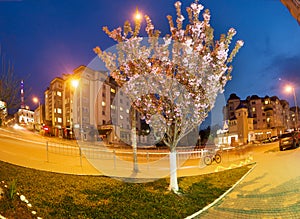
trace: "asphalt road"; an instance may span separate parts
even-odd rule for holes
[[[45,137],[27,130],[15,130],[11,128],[7,129],[0,128],[0,160],[26,167],[43,170],[61,173],[88,175],[95,175],[104,174],[109,176],[130,177],[132,173],[133,164],[132,159],[132,151],[106,148],[107,152],[94,151],[91,155],[86,153],[79,157],[77,142],[53,138]],[[231,152],[225,151],[222,156],[222,161],[219,165],[214,162],[211,166],[204,166],[200,159],[181,159],[182,154],[178,160],[180,164],[178,168],[178,176],[196,175],[208,173],[236,167],[242,165],[246,162],[253,162],[247,158],[251,157],[251,151],[237,151]],[[149,161],[146,154],[139,158],[139,172],[133,177],[138,178],[157,178],[169,176],[169,163],[168,156],[159,154],[164,158],[153,160],[153,156],[159,156],[151,154],[152,149],[149,154]],[[47,154],[46,141],[56,142],[65,146],[58,150],[54,147],[49,147]],[[64,147],[72,147],[72,154],[65,153]],[[127,157],[124,157],[124,153],[128,153]],[[83,149],[82,151],[88,151]],[[117,156],[115,157],[114,152]]]

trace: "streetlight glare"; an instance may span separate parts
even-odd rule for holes
[[[38,103],[39,101],[40,100],[36,97],[34,97],[33,100],[34,103]]]
[[[289,85],[288,84],[285,88],[285,90],[287,93],[291,93],[293,91],[293,87]]]
[[[134,16],[135,20],[141,20],[142,19],[142,15],[139,11],[137,7],[136,10],[136,11]]]
[[[77,80],[72,80],[71,83],[74,88],[77,88],[79,84],[79,81]]]

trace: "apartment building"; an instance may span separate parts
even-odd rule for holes
[[[288,102],[285,100],[280,100],[277,96],[268,97],[270,96],[260,97],[256,95],[248,96],[245,100],[241,100],[236,94],[231,94],[223,111],[224,115],[224,120],[227,121],[228,127],[228,133],[226,133],[228,138],[227,142],[231,144],[235,142],[238,143],[246,143],[255,140],[261,140],[265,139],[269,137],[278,135],[282,133],[286,130],[291,128],[293,122],[290,118],[290,108]]]
[[[45,97],[45,124],[48,130],[49,128],[50,130],[51,134],[56,136],[63,137],[63,89],[64,81],[61,77],[56,77],[50,82],[50,86],[48,87],[44,93]]]
[[[39,103],[39,105],[34,111],[34,130],[41,131],[42,127],[44,122],[43,119],[45,116],[45,112],[44,107],[43,105]]]
[[[108,73],[104,71],[97,71],[82,65],[77,68],[70,74],[63,74],[62,78],[58,77],[52,80],[49,87],[45,92],[45,118],[48,127],[53,135],[68,138],[76,138],[85,141],[92,141],[102,139],[108,143],[124,143],[131,144],[132,115],[135,113],[136,121],[137,144],[143,144],[148,141],[146,130],[142,130],[142,124],[140,114],[131,108],[131,101]]]

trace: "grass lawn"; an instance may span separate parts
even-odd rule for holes
[[[103,176],[80,176],[54,173],[30,169],[13,165],[0,161],[0,181],[4,181],[7,186],[4,190],[4,197],[0,201],[0,214],[9,218],[37,218],[37,216],[44,218],[183,218],[192,214],[200,210],[207,205],[212,202],[227,190],[249,170],[252,166],[250,165],[234,169],[216,173],[198,176],[185,177],[179,178],[179,186],[181,190],[181,196],[168,191],[169,179],[161,179],[153,182],[143,183],[128,183],[107,177]],[[32,207],[28,207],[25,203],[20,201],[21,194],[27,198]],[[19,195],[9,196],[9,192],[14,185]],[[36,215],[32,216],[31,211],[37,211]]]

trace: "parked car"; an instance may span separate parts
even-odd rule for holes
[[[298,146],[299,146],[299,132],[292,132],[288,133],[285,133],[279,136],[279,149],[282,151],[286,149],[295,148]]]
[[[276,141],[279,140],[278,136],[272,136],[271,139],[272,141]]]
[[[274,141],[270,138],[268,138],[263,140],[262,141],[263,144],[268,143],[270,143]]]

